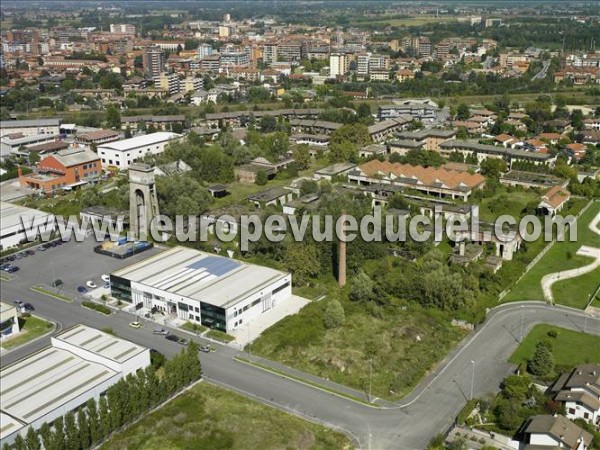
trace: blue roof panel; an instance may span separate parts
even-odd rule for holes
[[[224,275],[232,271],[241,265],[239,262],[234,260],[221,257],[213,256],[208,256],[204,258],[191,264],[187,268],[199,270],[200,269],[204,269],[211,274],[219,277]]]

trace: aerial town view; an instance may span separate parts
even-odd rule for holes
[[[600,450],[600,48],[600,0],[477,0],[1,0],[0,11],[0,450],[285,450],[558,450]]]

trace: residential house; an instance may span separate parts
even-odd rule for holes
[[[531,418],[525,428],[526,444],[524,450],[533,449],[540,450],[544,448],[552,449],[561,448],[573,450],[588,450],[592,440],[592,435],[578,426],[562,415],[536,415]]]
[[[574,368],[570,373],[563,374],[552,387],[552,391],[556,393],[555,399],[565,405],[566,417],[570,419],[575,419],[580,418],[600,428],[600,365],[596,364],[582,364]]]
[[[552,216],[558,213],[562,209],[564,205],[570,198],[571,194],[566,189],[559,185],[558,185],[551,188],[543,195],[539,204],[538,208],[543,214]]]

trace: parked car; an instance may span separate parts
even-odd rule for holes
[[[18,307],[20,308],[23,307],[24,303],[23,301],[17,300],[13,302],[15,303],[14,304]]]
[[[23,309],[27,312],[31,312],[35,310],[35,309],[31,303],[24,303],[26,304],[22,305]]]
[[[129,323],[129,326],[133,328],[138,329],[142,327],[142,324],[139,322],[136,321]]]
[[[211,350],[210,346],[200,346],[199,349],[199,351],[206,353],[209,353]]]
[[[4,268],[5,272],[12,273],[16,272],[20,270],[19,267],[11,265],[11,266],[5,269]]]
[[[80,286],[78,287],[77,288],[77,292],[81,293],[83,294],[88,292],[88,291],[85,287],[81,286]]]
[[[164,335],[166,336],[170,333],[167,330],[163,329],[155,329],[154,328],[153,333],[159,335]]]
[[[26,251],[26,254],[31,256],[34,255],[35,255],[35,251],[31,249],[30,249]]]
[[[165,336],[166,339],[179,344],[182,345],[188,345],[189,341],[186,339],[185,339],[173,334],[168,334],[170,335]]]
[[[59,287],[63,285],[63,281],[60,279],[55,279],[51,284],[52,287]]]
[[[8,268],[11,267],[11,264],[9,264],[5,263],[5,264],[0,265],[0,270],[4,271]]]
[[[105,281],[103,282],[108,283],[110,280],[110,276],[107,274],[102,274],[101,277],[102,281]]]
[[[90,280],[86,282],[86,286],[89,288],[93,289],[97,288],[97,285],[91,280]]]

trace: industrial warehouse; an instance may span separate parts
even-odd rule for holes
[[[98,399],[100,395],[122,378],[150,365],[150,350],[146,348],[90,327],[77,325],[51,338],[51,346],[46,348],[2,369],[0,373],[1,380],[0,393],[2,400],[0,412],[0,443],[11,445],[19,434],[24,437],[29,427],[38,429],[45,423],[49,423],[82,405],[92,398]]]
[[[261,266],[247,264],[237,260],[214,255],[183,247],[175,247],[111,274],[111,293],[113,297],[133,304],[137,307],[154,308],[178,319],[200,323],[205,326],[229,333],[242,325],[246,325],[264,313],[288,302],[292,298],[290,274]]]

